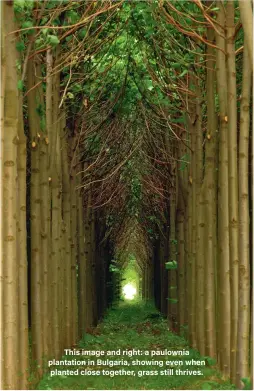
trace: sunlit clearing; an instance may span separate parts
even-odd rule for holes
[[[123,294],[125,298],[125,299],[129,300],[133,300],[137,292],[136,288],[131,284],[129,283],[130,284],[126,284],[123,288]]]

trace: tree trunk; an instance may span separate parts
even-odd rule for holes
[[[77,245],[78,247],[77,238],[78,234],[77,225],[77,202],[76,179],[76,170],[73,170],[71,174],[71,184],[70,182],[71,190],[71,233],[72,237],[71,250],[71,282],[72,300],[73,298],[72,305],[72,315],[73,319],[72,328],[72,344],[76,343],[78,336],[78,310],[77,303],[78,305],[77,298],[77,271],[76,267],[77,263]]]
[[[31,172],[30,195],[31,234],[31,322],[32,344],[32,356],[36,363],[35,371],[39,377],[42,373],[42,366],[43,344],[42,337],[43,333],[42,324],[43,324],[41,295],[42,291],[42,270],[41,247],[41,235],[40,231],[41,223],[41,211],[40,207],[41,203],[40,180],[40,118],[37,110],[40,100],[38,93],[38,89],[32,87],[36,85],[35,74],[35,61],[28,61],[28,78],[27,82],[29,90],[32,89],[28,96],[28,105],[29,137],[29,142],[31,150]]]
[[[253,58],[253,8],[252,10],[253,5],[251,0],[240,0],[239,3],[240,15],[243,27],[245,40],[245,43],[248,49],[249,55],[250,67],[252,70]]]
[[[62,345],[62,327],[61,323],[62,313],[62,299],[61,297],[63,289],[61,279],[61,223],[62,219],[61,214],[61,176],[60,157],[59,122],[59,112],[58,108],[59,94],[59,75],[55,75],[54,84],[52,112],[52,127],[50,127],[49,139],[50,145],[50,169],[49,169],[51,181],[51,209],[52,207],[51,216],[51,250],[52,272],[52,331],[53,351],[56,359],[60,357]]]
[[[66,265],[66,272],[64,286],[64,292],[65,290],[64,299],[65,313],[66,323],[65,327],[66,339],[66,346],[70,346],[72,342],[72,332],[71,328],[73,327],[72,322],[73,316],[72,311],[73,297],[74,291],[73,293],[71,284],[72,278],[71,247],[71,200],[70,177],[67,150],[67,143],[65,137],[65,122],[64,113],[63,116],[61,127],[62,128],[61,137],[62,166],[63,174],[62,188],[63,206],[63,219],[65,227],[65,235],[64,239],[65,245],[65,253],[63,254],[64,262]]]
[[[6,35],[15,29],[13,7],[4,1],[2,5],[3,19],[4,23],[3,28],[5,35],[4,47],[9,49],[5,51],[5,63],[6,67],[5,78],[4,107],[4,123],[3,146],[3,190],[2,223],[3,257],[3,321],[3,381],[3,389],[19,389],[19,360],[20,354],[19,350],[18,319],[18,280],[17,233],[16,221],[17,211],[17,194],[16,190],[17,172],[17,148],[18,126],[18,99],[16,61],[17,56],[15,44],[16,40],[14,35]]]
[[[227,81],[225,51],[225,38],[223,37],[223,26],[225,26],[225,17],[222,3],[218,2],[218,6],[220,9],[218,12],[218,24],[222,27],[218,27],[221,35],[216,34],[216,44],[219,49],[216,53],[217,81],[217,86],[219,101],[220,120],[219,135],[219,161],[218,184],[218,275],[219,279],[218,284],[218,301],[219,305],[218,318],[219,341],[218,343],[220,367],[226,377],[230,376],[230,304],[231,300],[230,293],[230,267],[229,262],[230,258],[229,251],[229,219],[228,202],[229,198],[228,189],[228,134],[227,101]]]
[[[240,128],[239,151],[239,295],[238,318],[238,339],[237,343],[236,386],[240,389],[244,387],[240,379],[248,377],[251,369],[249,362],[249,354],[250,348],[249,344],[250,330],[250,267],[250,248],[249,233],[250,229],[249,212],[249,142],[250,120],[250,112],[251,76],[251,68],[249,60],[248,46],[246,45],[244,49],[243,66],[242,89],[240,111]]]
[[[185,261],[185,245],[184,240],[185,242],[184,233],[184,204],[183,199],[181,191],[178,198],[178,204],[176,221],[177,243],[177,252],[178,274],[177,272],[178,279],[177,283],[178,287],[178,296],[179,304],[178,302],[179,314],[179,327],[181,332],[183,327],[186,323],[185,314],[186,298],[185,291],[186,281],[185,276],[186,278],[185,269],[186,268]]]
[[[50,200],[51,202],[50,193],[49,182],[48,159],[48,137],[47,132],[45,129],[41,132],[40,141],[40,160],[39,164],[40,174],[40,182],[41,202],[40,206],[41,210],[41,246],[42,268],[43,275],[42,278],[42,284],[43,288],[42,293],[42,304],[43,322],[42,326],[43,330],[43,351],[45,360],[53,355],[52,348],[52,339],[51,335],[52,331],[52,323],[51,316],[52,312],[51,305],[51,264],[50,241]]]
[[[18,296],[19,300],[18,304],[19,308],[19,350],[20,358],[19,356],[20,366],[20,389],[28,389],[29,352],[28,349],[29,348],[28,341],[28,302],[27,259],[27,238],[26,215],[26,158],[27,160],[26,152],[26,137],[24,133],[23,112],[23,100],[20,92],[19,103],[18,141],[17,159],[18,177],[17,176],[18,183],[17,187],[18,201],[17,207],[18,229],[18,233],[17,254],[19,254],[19,291]]]
[[[175,162],[172,163],[171,176],[172,184],[170,192],[170,225],[169,248],[169,254],[170,258],[169,261],[176,261],[177,256],[176,245],[176,167]],[[170,269],[168,275],[169,280],[168,287],[168,297],[170,305],[167,308],[171,311],[168,314],[169,326],[171,329],[176,331],[178,326],[178,313],[177,308],[178,310],[177,297],[177,269]]]
[[[53,142],[52,137],[53,128],[52,124],[53,118],[52,110],[53,104],[53,80],[51,75],[53,63],[53,58],[51,49],[48,49],[46,56],[46,73],[47,71],[46,83],[46,138],[42,141],[41,152],[41,157],[40,161],[41,169],[40,176],[41,174],[42,208],[45,207],[46,202],[47,207],[42,218],[42,229],[45,236],[42,242],[42,252],[48,254],[48,297],[53,299],[48,301],[48,312],[49,310],[48,319],[49,323],[48,348],[50,357],[55,357],[54,344],[53,338],[55,333],[54,328],[57,327],[54,323],[55,317],[54,310],[54,303],[57,298],[52,296],[55,294],[54,285],[55,275],[54,277],[55,267],[52,261],[52,250],[51,246],[52,242],[52,207],[51,203],[52,199],[52,181],[50,169],[50,160],[52,160],[50,153],[50,144]],[[44,225],[47,220],[47,227]],[[46,181],[48,186],[46,188]],[[46,145],[44,146],[44,140]],[[46,244],[48,248],[46,250]]]
[[[189,274],[190,282],[190,297],[189,316],[190,342],[192,347],[196,348],[197,344],[196,333],[196,321],[195,323],[196,315],[196,249],[196,218],[197,214],[196,207],[197,181],[196,147],[196,137],[197,131],[196,126],[197,122],[196,115],[196,106],[195,102],[191,101],[190,103],[189,116],[190,114],[189,123],[189,130],[190,132],[192,153],[190,163],[191,164],[189,180],[191,187],[190,191],[191,193],[189,208],[191,209],[189,217],[190,249],[190,276]],[[193,75],[191,75],[190,80],[191,82],[190,89],[193,89]]]
[[[205,214],[206,227],[205,234],[206,241],[205,266],[204,284],[205,286],[205,309],[206,341],[206,355],[215,358],[217,353],[216,344],[216,272],[215,268],[217,257],[217,179],[216,173],[217,161],[217,123],[215,115],[215,86],[214,53],[214,49],[207,45],[207,76],[206,80],[207,94],[207,130],[205,148],[205,158],[206,162],[205,167],[204,192]],[[212,28],[208,28],[207,33],[208,41],[214,42],[214,32]]]
[[[89,307],[88,298],[87,275],[87,246],[85,242],[87,239],[86,224],[88,223],[84,219],[84,214],[86,220],[87,217],[85,213],[84,213],[83,198],[81,191],[82,190],[78,190],[78,226],[78,249],[79,247],[78,256],[78,264],[79,268],[78,270],[79,292],[79,334],[81,339],[85,332],[88,323],[88,305]],[[80,186],[80,173],[77,178],[78,180],[78,185]],[[91,291],[91,285],[89,289]]]
[[[201,354],[201,355],[205,355],[205,338],[204,315],[204,300],[205,302],[204,293],[205,286],[204,283],[205,278],[204,271],[205,251],[204,232],[206,223],[204,215],[204,198],[203,175],[203,144],[202,121],[201,93],[199,84],[199,80],[195,77],[195,92],[197,96],[196,101],[196,117],[195,121],[196,143],[196,147],[194,152],[196,156],[195,158],[196,168],[196,202],[195,209],[197,214],[192,216],[196,221],[196,251],[195,255],[196,265],[196,301],[195,299],[196,313],[195,319],[196,325],[196,335],[197,347]]]
[[[238,306],[238,272],[239,268],[238,237],[238,183],[237,160],[237,108],[236,85],[235,45],[234,40],[235,31],[234,20],[235,13],[234,10],[234,2],[227,2],[226,11],[226,34],[227,42],[226,46],[227,52],[227,61],[228,101],[228,134],[230,138],[230,142],[228,143],[229,175],[229,231],[230,253],[230,280],[231,302],[231,339],[230,376],[232,383],[235,383],[236,377],[236,360],[237,338]]]

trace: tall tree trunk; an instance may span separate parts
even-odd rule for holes
[[[1,19],[1,114],[0,112],[1,118],[1,129],[4,129],[4,103],[5,93],[6,71],[5,40],[4,7],[2,1],[0,5]],[[3,375],[4,372],[4,355],[3,350],[4,342],[4,338],[3,334],[4,330],[4,326],[3,311],[1,310],[0,335],[0,347],[1,345],[0,354],[0,366],[1,364],[0,370]],[[3,209],[3,180],[1,180],[0,185],[0,202],[1,212]],[[1,138],[0,157],[0,161],[3,162],[4,139],[2,136]],[[1,262],[0,271],[0,277],[1,281],[4,281],[4,276],[3,265]],[[3,290],[1,286],[0,293],[0,302],[4,304]],[[3,389],[4,385],[4,380],[2,375],[0,381],[0,388]],[[1,249],[3,250],[4,246],[3,245],[3,236],[1,231]],[[3,171],[3,164],[1,164],[1,178],[4,178]],[[2,211],[1,218],[3,217]]]
[[[93,293],[92,288],[93,290],[92,269],[92,228],[91,205],[91,193],[89,189],[88,196],[88,200],[85,209],[85,230],[84,234],[85,242],[85,250],[84,248],[86,267],[86,274],[85,278],[86,284],[86,327],[93,325],[93,313],[92,306],[93,296],[92,298]]]
[[[45,141],[46,145],[45,152],[42,140],[40,166],[41,164],[41,184],[43,184],[42,189],[42,207],[44,207],[47,201],[47,208],[42,219],[42,230],[44,231],[45,237],[42,241],[42,252],[48,254],[48,297],[53,299],[49,300],[48,304],[49,336],[48,345],[50,357],[55,357],[54,333],[57,326],[54,324],[55,318],[55,310],[54,305],[56,299],[55,294],[55,273],[55,266],[52,261],[52,250],[51,246],[52,242],[52,182],[50,166],[52,158],[50,154],[51,144],[53,141],[53,115],[52,111],[53,103],[53,80],[52,75],[53,59],[52,50],[48,48],[46,55],[46,133]],[[43,227],[43,225],[45,220],[49,220],[47,226]],[[44,175],[49,188],[46,188],[46,182],[44,185]],[[44,163],[48,166],[43,168]],[[45,247],[47,242],[47,251]],[[44,159],[48,159],[45,163]],[[44,152],[48,154],[45,156]]]
[[[160,265],[160,282],[161,286],[160,293],[159,302],[160,300],[160,306],[159,308],[162,313],[163,313],[163,305],[165,298],[163,297],[164,287],[164,274],[166,274],[165,265],[165,247],[164,249],[165,244],[164,235],[163,237],[164,231],[160,233],[159,238],[159,252],[158,250]]]
[[[44,112],[45,108],[44,95],[42,85],[39,85],[36,90],[36,103],[37,113],[41,113],[36,117],[39,121],[38,125],[39,131],[38,129],[39,157],[39,177],[40,207],[40,231],[41,249],[40,253],[41,263],[41,303],[42,323],[41,327],[43,331],[42,336],[43,365],[43,369],[45,368],[51,346],[51,338],[50,331],[51,315],[49,305],[50,290],[49,271],[50,267],[49,236],[48,232],[50,217],[49,179],[48,164],[48,145],[47,128],[46,128]],[[34,72],[39,80],[42,78],[41,63],[36,61]]]
[[[176,162],[174,161],[171,165],[171,178],[172,184],[171,182],[170,197],[170,224],[169,247],[169,251],[170,261],[176,261],[177,256],[176,245],[176,201],[177,203],[176,196]],[[168,287],[168,297],[170,305],[168,307],[169,312],[168,315],[169,325],[172,330],[177,330],[178,324],[178,313],[177,308],[178,310],[177,297],[177,269],[170,269],[168,275],[169,280]]]
[[[193,192],[192,188],[193,180],[192,178],[193,174],[193,169],[192,152],[189,152],[190,156],[190,163],[188,166],[188,183],[187,192],[188,196],[187,201],[187,211],[186,234],[185,236],[186,240],[186,257],[188,261],[186,266],[187,272],[187,290],[186,295],[188,299],[188,339],[191,345],[195,346],[195,340],[193,332],[193,318],[194,316],[193,311],[192,300],[194,300],[192,293],[192,230],[193,210],[192,206]],[[191,103],[191,99],[188,95],[187,102],[187,109],[188,113],[187,122],[187,134],[189,146],[193,151],[194,144],[192,130],[191,116],[193,109],[193,104]]]
[[[67,149],[67,145],[65,137],[65,118],[63,117],[61,128],[62,128],[61,139],[62,164],[63,176],[62,194],[63,200],[63,218],[65,226],[65,235],[64,239],[65,245],[65,252],[63,255],[64,261],[66,264],[66,273],[64,285],[65,294],[64,295],[65,314],[66,322],[65,328],[66,338],[66,346],[70,346],[72,342],[72,329],[71,331],[72,323],[72,313],[73,293],[71,285],[72,266],[71,261],[71,199],[70,178],[68,160]]]
[[[167,307],[168,287],[168,275],[165,264],[168,260],[169,252],[168,253],[169,248],[168,244],[169,236],[169,226],[167,223],[165,228],[164,226],[164,230],[162,236],[161,234],[161,238],[162,244],[161,242],[162,257],[161,278],[162,289],[161,292],[161,310],[164,315],[167,315]]]
[[[205,157],[206,161],[205,168],[204,189],[205,217],[206,225],[205,236],[206,240],[205,271],[204,279],[205,285],[205,314],[206,336],[206,355],[215,358],[217,353],[216,334],[216,276],[215,269],[217,257],[217,184],[216,168],[217,166],[217,123],[215,115],[215,90],[214,49],[208,45],[207,48],[207,75],[206,79],[207,95],[207,130],[205,148]],[[207,35],[209,41],[213,43],[215,35],[212,28],[208,28]]]
[[[42,338],[43,332],[42,326],[43,322],[42,315],[42,306],[41,297],[42,287],[41,283],[42,273],[41,244],[41,235],[40,231],[41,221],[41,211],[40,206],[41,202],[40,181],[40,119],[37,109],[40,101],[37,88],[32,88],[36,85],[35,74],[35,61],[28,61],[28,78],[27,82],[29,90],[32,89],[28,95],[28,112],[29,130],[30,134],[29,138],[31,151],[31,181],[30,185],[31,231],[31,322],[32,344],[32,356],[36,364],[35,371],[39,377],[42,373],[42,366],[43,344]]]
[[[189,111],[189,124],[188,128],[190,133],[191,145],[192,152],[190,162],[191,168],[190,166],[189,182],[191,186],[190,192],[191,194],[189,200],[189,240],[190,246],[189,251],[190,261],[189,268],[190,289],[189,296],[190,294],[189,315],[190,343],[193,348],[196,348],[197,344],[196,333],[196,321],[195,323],[196,315],[196,249],[196,203],[197,183],[196,156],[196,137],[197,131],[196,127],[197,123],[196,112],[196,105],[192,98],[190,98]],[[190,89],[193,89],[194,85],[193,80],[193,75],[190,75]]]
[[[77,255],[78,245],[77,238],[78,234],[77,227],[77,206],[78,208],[77,202],[76,179],[76,171],[77,170],[73,169],[70,180],[71,194],[71,233],[72,237],[71,250],[71,288],[73,301],[72,304],[72,314],[73,318],[72,329],[72,344],[76,342],[78,337],[78,308],[77,303],[78,305],[77,298],[78,300],[77,291]]]
[[[90,199],[89,207],[90,211],[91,227],[91,246],[90,259],[89,259],[91,267],[91,273],[92,291],[91,304],[92,321],[92,325],[96,325],[98,319],[96,301],[97,301],[96,282],[95,284],[96,278],[96,256],[95,239],[96,235],[95,228],[95,214],[93,209],[92,208],[92,196]]]
[[[178,289],[178,296],[179,304],[178,302],[179,314],[179,326],[181,332],[183,327],[186,323],[185,314],[186,314],[185,310],[186,302],[185,288],[186,284],[186,273],[185,255],[184,220],[184,203],[183,198],[181,192],[179,192],[178,201],[177,215],[176,220],[177,244],[177,255],[178,271],[177,275],[178,279],[177,281]]]
[[[78,217],[77,215],[78,223],[78,264],[79,268],[78,270],[79,292],[79,332],[80,338],[82,338],[87,326],[88,318],[88,305],[89,307],[88,298],[88,293],[89,295],[87,284],[87,247],[85,241],[87,241],[87,237],[86,226],[87,222],[84,219],[84,211],[83,196],[80,189],[78,191]],[[77,178],[78,180],[78,185],[80,186],[80,173]],[[80,164],[78,167],[81,168]],[[91,285],[89,289],[91,290]]]
[[[51,318],[52,311],[51,306],[51,264],[50,241],[50,208],[51,210],[50,201],[51,203],[50,195],[48,161],[48,151],[49,143],[46,129],[42,129],[40,136],[40,160],[39,164],[40,174],[40,182],[41,202],[40,206],[41,210],[41,246],[42,268],[43,275],[42,278],[42,284],[43,288],[42,293],[42,304],[43,322],[42,326],[43,330],[43,352],[45,360],[53,355],[52,348],[52,340],[51,333],[52,329]]]
[[[3,312],[2,316],[3,328],[3,389],[18,389],[20,385],[18,376],[19,370],[19,360],[20,354],[19,350],[18,319],[18,280],[17,233],[16,221],[17,211],[17,194],[16,190],[17,172],[17,148],[18,126],[18,99],[16,61],[17,56],[16,49],[16,40],[14,35],[8,35],[11,31],[15,30],[13,6],[4,1],[2,5],[3,19],[4,24],[3,28],[5,35],[4,46],[9,49],[5,51],[5,81],[4,104],[4,123],[3,146],[3,190],[2,223],[3,257],[3,281],[2,285],[3,299]]]
[[[234,2],[227,2],[226,11],[226,37],[227,41],[226,45],[227,53],[227,61],[228,101],[228,134],[230,138],[230,142],[228,143],[229,161],[229,231],[230,253],[230,274],[231,310],[231,339],[230,376],[232,383],[235,383],[236,377],[236,360],[237,338],[238,306],[238,271],[239,267],[238,238],[238,183],[237,160],[237,108],[236,85],[235,45],[234,40],[235,33],[234,18],[235,14],[234,9]]]
[[[196,77],[194,85],[197,97],[196,104],[196,124],[195,128],[196,136],[195,160],[196,166],[196,196],[195,194],[196,202],[196,213],[193,217],[196,221],[196,251],[195,255],[196,263],[196,300],[195,298],[196,314],[195,318],[196,324],[196,328],[197,348],[203,356],[205,353],[205,339],[204,316],[204,300],[205,302],[204,293],[204,281],[205,277],[204,272],[205,248],[204,237],[204,231],[206,223],[204,215],[204,198],[203,175],[203,144],[202,121],[201,92],[198,79]]]
[[[218,184],[218,275],[219,279],[218,284],[218,299],[219,305],[218,318],[219,342],[218,340],[219,358],[219,364],[225,376],[230,376],[230,305],[231,301],[230,292],[230,266],[229,262],[230,258],[229,249],[229,219],[228,202],[229,198],[228,189],[228,128],[227,105],[227,78],[225,52],[225,41],[223,27],[225,25],[225,16],[223,6],[220,1],[218,4],[219,9],[218,14],[218,24],[222,27],[218,27],[220,32],[216,34],[216,43],[219,48],[216,53],[217,81],[217,88],[219,100],[220,121],[219,134],[219,161]]]
[[[252,68],[253,60],[253,8],[253,4],[251,0],[240,0],[239,3],[240,15],[243,27],[245,39],[245,43],[248,49],[249,54],[250,68]]]
[[[61,318],[62,316],[61,297],[63,289],[61,279],[61,223],[62,219],[61,214],[61,167],[59,167],[60,161],[60,151],[59,128],[59,112],[58,108],[59,102],[59,87],[60,83],[59,78],[59,73],[54,78],[54,87],[52,99],[52,119],[49,136],[50,148],[50,166],[49,170],[51,181],[51,205],[52,209],[51,216],[51,251],[52,273],[52,334],[53,350],[55,358],[59,358],[61,354],[62,342],[62,331]]]
[[[250,249],[249,232],[250,228],[249,213],[249,144],[250,118],[250,110],[251,78],[251,68],[249,60],[248,45],[244,47],[243,67],[242,88],[240,111],[240,128],[239,151],[239,295],[238,318],[238,339],[237,343],[236,384],[239,389],[244,388],[241,379],[249,376],[251,368],[249,364],[249,355],[250,347],[249,343],[250,333],[250,257]]]
[[[19,300],[18,304],[19,308],[19,350],[20,358],[19,356],[20,366],[20,389],[28,389],[29,352],[28,337],[28,285],[27,272],[28,274],[27,265],[27,238],[26,215],[26,162],[27,158],[26,143],[26,137],[24,132],[23,113],[23,100],[20,92],[19,101],[19,110],[18,133],[18,145],[17,158],[18,178],[17,176],[18,183],[17,187],[18,199],[17,210],[18,226],[18,233],[17,254],[19,254],[19,269],[18,273],[19,277],[19,287],[18,296]]]

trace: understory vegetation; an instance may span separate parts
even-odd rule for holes
[[[80,341],[76,348],[87,350],[97,351],[102,350],[106,351],[119,350],[149,350],[189,350],[187,341],[182,337],[169,331],[166,319],[161,316],[151,303],[141,303],[137,301],[133,304],[122,304],[108,312],[103,321]],[[216,369],[215,362],[208,357],[204,358],[195,350],[191,349],[189,356],[154,356],[153,360],[159,360],[163,366],[139,365],[138,370],[148,372],[169,368],[165,366],[166,360],[181,360],[185,361],[196,360],[206,360],[206,367],[185,365],[178,367],[184,370],[202,370],[204,376],[196,375],[163,376],[159,375],[152,376],[145,374],[139,377],[138,374],[137,367],[125,367],[127,369],[136,370],[136,376],[116,376],[112,378],[108,376],[69,376],[61,375],[52,377],[47,373],[39,384],[37,389],[80,389],[95,390],[129,389],[133,390],[152,389],[178,390],[193,389],[218,390],[223,389],[227,390],[235,388],[227,381],[222,379],[221,373]],[[118,370],[124,367],[121,365],[112,367],[95,365],[92,369]],[[130,360],[148,361],[152,358],[141,354],[140,356],[133,356]],[[126,360],[126,355],[110,356],[110,360]],[[74,356],[64,356],[60,359],[72,359]],[[104,355],[101,360],[108,359]],[[77,366],[68,368],[76,369]],[[77,358],[82,359],[82,355]],[[89,356],[94,360],[94,356]],[[86,355],[86,359],[90,357]]]

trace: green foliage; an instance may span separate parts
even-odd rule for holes
[[[55,35],[48,35],[47,39],[49,44],[53,47],[58,45],[60,42],[57,36]]]
[[[227,384],[225,389],[223,384],[224,383],[222,383],[218,381],[209,381],[209,380],[203,383],[202,384],[201,389],[204,390],[213,390],[230,389],[235,389],[233,385]]]
[[[107,351],[120,349],[122,350],[139,349],[143,351],[157,349],[164,350],[162,349],[176,350],[189,349],[190,354],[187,356],[181,356],[181,360],[202,359],[199,353],[195,350],[189,348],[185,339],[175,334],[168,331],[168,327],[167,320],[160,316],[159,312],[155,309],[152,303],[147,303],[137,302],[129,305],[124,303],[113,309],[108,311],[104,319],[95,330],[95,334],[85,334],[82,339],[78,344],[78,349],[93,350],[102,350]],[[111,378],[107,376],[93,376],[89,377],[83,376],[55,376],[51,377],[46,373],[38,385],[36,389],[99,389],[107,390],[118,389],[133,390],[145,389],[162,390],[203,389],[226,390],[233,389],[233,386],[228,382],[220,378],[219,374],[215,368],[204,367],[203,371],[205,375],[199,376],[188,375],[182,376],[141,376],[143,377],[118,376]],[[145,365],[138,369],[147,370],[155,369],[148,365]],[[141,355],[132,359],[147,360],[147,356]],[[120,355],[112,359],[126,359],[126,356]],[[168,357],[162,355],[160,358],[164,364]],[[74,356],[64,356],[63,359],[72,359]],[[201,369],[194,365],[191,370]],[[88,357],[94,361],[93,356]],[[211,377],[213,381],[209,380]]]
[[[205,361],[206,359],[207,365],[212,366],[216,365],[216,360],[213,358],[208,356],[204,356]]]
[[[19,80],[17,84],[17,87],[19,91],[23,91],[24,85],[23,81],[21,80]]]
[[[21,70],[21,61],[20,60],[16,60],[16,67],[19,74]]]
[[[168,271],[170,269],[173,270],[177,269],[177,261],[173,260],[171,261],[169,261],[165,263],[165,266]]]
[[[118,262],[117,261],[113,259],[112,261],[111,259],[111,265],[110,263],[109,270],[110,272],[119,274],[121,273],[121,269],[118,265]]]
[[[120,269],[114,265],[110,265],[109,267],[109,271],[113,273],[119,273],[120,271]]]
[[[23,41],[19,41],[16,43],[16,47],[17,51],[21,52],[25,50],[25,43]]]
[[[29,30],[24,31],[24,33],[30,35],[34,33],[36,31],[33,28],[33,22],[31,20],[27,20],[23,22],[21,26],[22,29],[26,29],[29,28]]]
[[[33,9],[34,5],[34,1],[32,0],[14,0],[14,9],[15,13],[17,13],[27,11],[31,11]]]
[[[98,153],[100,151],[101,143],[100,135],[97,133],[95,133],[91,135],[87,138],[87,145],[88,151],[89,151],[93,154]]]
[[[244,388],[242,389],[247,390],[252,390],[252,388],[251,379],[249,378],[242,378],[241,380],[243,383],[244,384]]]
[[[210,382],[205,382],[207,383],[203,383],[202,386],[202,390],[212,390],[212,386],[211,386]]]

